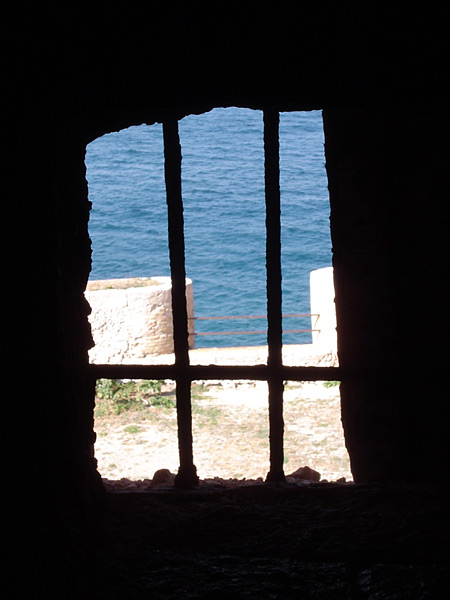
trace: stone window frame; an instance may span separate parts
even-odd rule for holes
[[[276,483],[285,481],[284,466],[284,452],[283,393],[285,381],[344,381],[353,379],[352,374],[339,367],[285,366],[282,359],[281,234],[279,147],[279,111],[273,108],[263,109],[266,225],[267,334],[268,356],[266,365],[191,365],[189,359],[188,332],[188,320],[185,288],[186,280],[183,206],[181,183],[181,167],[182,157],[177,118],[167,118],[162,121],[164,146],[164,167],[168,216],[169,249],[172,289],[173,328],[175,361],[170,365],[132,365],[90,364],[94,379],[170,379],[175,381],[179,455],[179,469],[175,479],[175,486],[182,488],[194,487],[199,480],[194,462],[192,426],[191,383],[196,380],[254,380],[267,381],[269,418],[270,466],[266,481]]]

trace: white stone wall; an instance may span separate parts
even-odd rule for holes
[[[333,267],[327,267],[321,269],[315,270],[310,273],[310,292],[311,312],[313,315],[311,319],[313,331],[312,336],[313,345],[324,351],[328,351],[335,352],[337,348],[336,313],[335,308],[335,295],[333,273]]]
[[[89,352],[90,363],[98,364],[128,364],[153,363],[152,357],[170,358],[173,352],[173,339],[171,281],[169,277],[155,277],[151,278],[116,279],[89,282],[85,294],[93,312],[89,317],[95,345]],[[334,293],[333,268],[329,267],[312,271],[310,275],[311,319],[312,335],[312,353],[335,354],[337,347],[336,320]],[[194,305],[192,280],[186,279],[186,289],[189,335],[189,348],[194,349]]]
[[[171,294],[171,281],[169,277],[154,277],[150,278],[116,279],[89,282],[85,294],[93,312],[89,317],[95,346],[89,352],[90,362],[100,364],[129,364],[141,362],[145,357],[173,353],[172,299]],[[187,306],[189,321],[189,347],[194,348],[194,309],[192,280],[186,279],[186,288]]]

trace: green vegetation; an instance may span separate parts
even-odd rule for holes
[[[176,404],[174,392],[170,393],[162,393],[162,389],[163,381],[157,380],[134,381],[136,380],[123,381],[112,379],[98,379],[96,389],[96,397],[95,416],[99,417],[111,414],[118,415],[126,411],[144,409],[147,407],[156,406],[170,408],[174,408]]]
[[[104,417],[110,415],[118,415],[130,411],[139,411],[154,407],[158,407],[166,409],[174,409],[176,405],[175,389],[168,391],[163,391],[164,380],[130,380],[124,381],[112,379],[99,379],[96,386],[95,417]],[[193,411],[208,413],[207,418],[212,425],[216,423],[219,413],[219,409],[207,409],[196,407],[196,401],[203,398],[207,389],[205,385],[192,383],[191,396],[193,403]]]
[[[194,400],[198,400],[203,398],[208,389],[204,383],[197,383],[193,382],[191,385],[191,399]]]
[[[221,409],[210,404],[206,405],[200,405],[196,402],[193,402],[192,407],[192,413],[194,417],[197,417],[196,421],[197,421],[198,426],[202,427],[211,426],[216,426],[222,422],[223,416],[223,412]]]
[[[323,386],[326,388],[336,387],[340,385],[341,382],[339,381],[325,381],[324,383],[323,381]]]
[[[124,428],[125,433],[134,434],[138,433],[142,430],[141,429],[139,426],[135,425],[129,425]]]

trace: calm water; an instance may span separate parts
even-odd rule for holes
[[[195,316],[263,315],[266,311],[264,168],[262,112],[228,107],[197,116],[189,116],[180,121],[180,138],[183,156],[182,181],[185,212],[186,273],[193,280]],[[88,145],[86,159],[89,197],[93,204],[90,221],[93,255],[92,279],[141,276],[146,277],[170,275],[167,235],[167,213],[165,193],[162,130],[161,125],[134,127],[104,136]],[[283,314],[309,313],[309,271],[331,265],[331,245],[329,229],[329,204],[324,159],[321,111],[307,113],[282,113],[280,117],[280,167],[282,214]],[[266,319],[246,319],[233,321],[196,321],[196,332],[259,331],[266,328]],[[252,345],[265,344],[265,335],[229,335],[197,336],[196,347]],[[310,318],[285,318],[284,329],[310,329]],[[285,334],[283,343],[309,343],[310,334]]]

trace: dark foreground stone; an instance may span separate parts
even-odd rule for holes
[[[182,491],[169,487],[146,492],[108,491],[108,507],[93,580],[86,584],[85,598],[107,599],[120,598],[192,599],[347,598],[443,598],[450,589],[448,575],[449,553],[449,493],[446,489],[406,487],[386,487],[320,483],[274,485],[260,484],[237,486],[202,484],[194,491]]]

